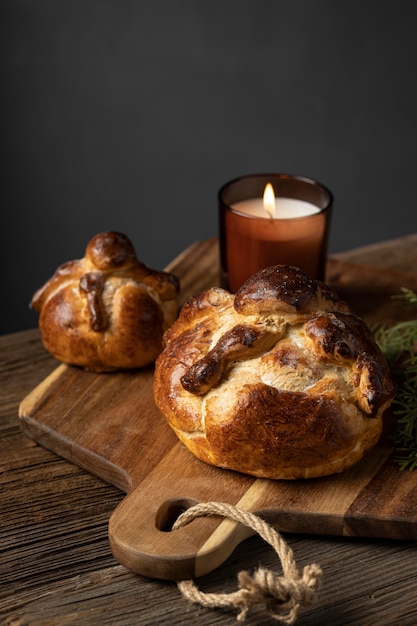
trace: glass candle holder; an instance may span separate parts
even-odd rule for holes
[[[325,273],[333,195],[324,185],[306,177],[284,174],[256,174],[237,178],[225,184],[218,192],[221,285],[234,294],[247,279],[261,269],[278,264],[295,265],[316,279],[325,280]],[[276,198],[275,214],[270,216],[264,207],[264,192],[268,182],[272,185]]]

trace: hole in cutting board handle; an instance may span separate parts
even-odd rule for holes
[[[159,508],[156,514],[155,521],[157,529],[163,532],[170,532],[174,523],[181,514],[186,510],[199,503],[198,501],[190,498],[175,498],[177,499],[166,500]]]

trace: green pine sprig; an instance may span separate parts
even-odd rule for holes
[[[397,461],[401,470],[407,469],[411,471],[417,468],[417,318],[410,321],[400,322],[390,327],[381,326],[375,329],[375,338],[385,357],[397,384],[398,389],[392,405],[394,415],[397,419],[394,439],[397,447]],[[409,289],[403,288],[400,293],[392,298],[400,300],[403,305],[417,308],[417,294]]]

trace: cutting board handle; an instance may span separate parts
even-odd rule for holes
[[[186,526],[173,531],[171,526],[183,511],[200,502],[212,500],[211,496],[218,495],[219,482],[225,482],[225,489],[230,503],[230,480],[237,482],[234,492],[238,504],[250,491],[255,495],[254,485],[263,481],[210,467],[197,460],[179,443],[158,465],[145,480],[128,494],[112,514],[109,523],[109,540],[112,551],[116,559],[130,570],[149,577],[173,580],[182,580],[201,576],[215,569],[227,559],[239,543],[253,534],[252,530],[238,523],[218,517],[207,517],[196,519]],[[216,479],[213,484],[213,472],[217,474]]]

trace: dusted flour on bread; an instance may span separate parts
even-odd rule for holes
[[[214,288],[193,297],[184,306],[177,320],[164,336],[164,349],[156,361],[154,384],[155,402],[179,438],[195,456],[207,463],[260,477],[287,479],[318,477],[343,471],[355,463],[376,444],[381,435],[383,414],[393,399],[395,386],[387,365],[366,324],[349,310],[332,289],[294,267],[274,266],[261,271],[250,278],[234,296],[223,289]]]
[[[44,347],[55,357],[61,361],[98,372],[141,367],[153,362],[162,349],[162,335],[176,318],[178,311],[176,298],[179,292],[179,284],[175,275],[150,269],[138,260],[131,242],[123,233],[105,232],[97,235],[89,242],[84,258],[68,262],[58,268],[54,275],[33,297],[32,306],[39,314],[39,326]]]

